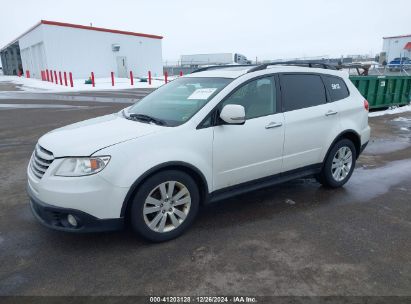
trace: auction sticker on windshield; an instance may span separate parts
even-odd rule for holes
[[[204,88],[200,89],[196,89],[187,99],[194,99],[199,100],[197,99],[205,100],[209,98],[217,89],[218,88]]]

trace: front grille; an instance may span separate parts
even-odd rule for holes
[[[54,159],[53,153],[45,149],[38,144],[37,144],[33,153],[33,154],[30,166],[32,171],[34,175],[40,179],[41,179],[44,174]]]

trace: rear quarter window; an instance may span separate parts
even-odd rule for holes
[[[329,76],[324,76],[325,84],[330,95],[331,99],[332,102],[340,100],[348,97],[349,95],[349,91],[343,79],[339,77]]]

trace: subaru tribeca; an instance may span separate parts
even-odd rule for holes
[[[91,119],[51,131],[40,138],[32,155],[28,168],[28,193],[33,214],[43,224],[53,229],[75,232],[90,232],[120,229],[127,223],[138,234],[151,241],[165,241],[179,236],[193,223],[201,205],[296,178],[314,175],[322,185],[332,188],[340,187],[348,181],[353,172],[356,160],[369,141],[368,104],[350,81],[346,73],[330,69],[266,64],[261,66],[214,67],[179,78],[159,88],[132,106],[113,114]]]

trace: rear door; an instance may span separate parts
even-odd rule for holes
[[[335,103],[328,102],[329,98],[322,78],[320,74],[298,73],[285,73],[280,75],[282,106],[284,114],[285,126],[285,134],[283,158],[283,172],[292,170],[315,164],[321,163],[325,154],[336,135],[340,131],[338,109]]]

